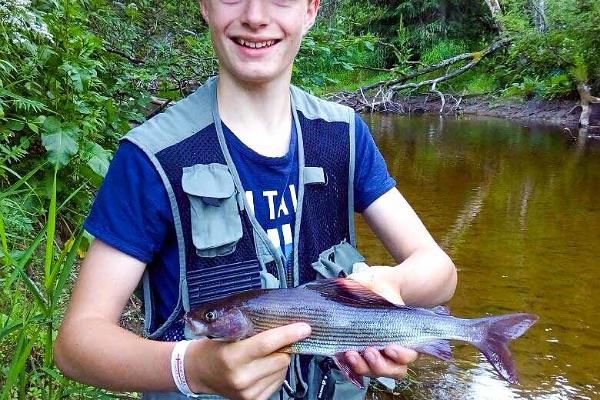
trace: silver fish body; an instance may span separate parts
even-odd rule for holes
[[[328,279],[289,289],[256,290],[240,293],[202,306],[186,315],[186,335],[189,339],[204,336],[228,340],[238,340],[280,326],[296,322],[307,322],[313,330],[310,336],[292,345],[287,351],[292,353],[331,356],[352,380],[356,381],[341,355],[348,350],[362,351],[368,347],[382,348],[393,343],[447,360],[451,360],[451,351],[448,340],[457,340],[469,343],[479,348],[501,376],[510,382],[517,382],[516,370],[507,346],[508,341],[522,335],[537,319],[536,315],[522,313],[472,319],[457,318],[449,315],[447,308],[442,306],[429,309],[395,305],[350,279]]]

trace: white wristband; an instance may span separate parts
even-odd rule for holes
[[[191,391],[187,383],[185,375],[184,366],[184,359],[187,348],[191,342],[185,340],[176,343],[171,355],[171,370],[174,381],[177,387],[180,392],[188,397],[200,397]]]

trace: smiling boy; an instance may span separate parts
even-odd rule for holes
[[[112,390],[144,392],[144,399],[182,399],[202,392],[201,398],[259,399],[288,398],[294,391],[308,399],[318,398],[323,375],[330,373],[321,360],[278,353],[279,349],[310,335],[310,326],[299,323],[273,329],[231,344],[207,339],[184,341],[182,313],[210,299],[250,288],[295,286],[317,278],[349,275],[394,302],[433,306],[450,300],[456,286],[456,272],[453,263],[438,246],[396,188],[364,122],[350,109],[315,98],[290,85],[292,66],[302,38],[315,21],[320,0],[200,0],[202,15],[208,24],[219,63],[219,74],[196,92],[129,133],[121,143],[84,227],[96,237],[84,262],[56,343],[55,360],[64,374],[82,382]],[[392,345],[381,351],[369,347],[363,354],[348,351],[345,362],[359,375],[401,378],[417,353]],[[376,266],[356,273],[354,266],[362,258],[351,248],[354,243],[353,211],[359,212],[400,265],[394,267]],[[140,281],[144,284],[146,339],[118,327],[124,306]],[[364,392],[340,382],[331,398],[344,399],[364,398]]]

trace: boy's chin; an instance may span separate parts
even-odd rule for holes
[[[283,80],[289,81],[291,77],[291,71],[271,71],[262,69],[264,70],[255,70],[233,71],[228,73],[231,79],[247,85],[263,85],[272,83]]]

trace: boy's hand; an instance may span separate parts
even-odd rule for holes
[[[397,277],[391,276],[394,274],[398,274],[399,269],[394,267],[384,266],[369,266],[363,262],[354,264],[354,270],[360,272],[354,272],[347,277],[356,281],[367,288],[383,297],[392,303],[401,305],[405,305],[397,286]]]
[[[345,353],[345,357],[354,372],[362,376],[379,377],[389,377],[395,379],[403,379],[407,372],[407,364],[415,361],[418,357],[418,353],[414,350],[391,344],[381,351],[370,347],[363,351],[362,355],[355,351],[350,351]]]
[[[310,335],[310,326],[303,323],[297,323],[272,329],[238,342],[224,342],[205,339],[196,340],[189,346],[185,359],[186,378],[192,391],[202,393],[215,393],[231,399],[250,400],[259,400],[268,399],[270,395],[280,388],[285,378],[290,361],[290,355],[276,351]]]
[[[390,344],[382,352],[374,348],[368,348],[360,354],[355,351],[350,351],[345,354],[346,359],[352,367],[353,371],[358,374],[363,376],[380,377],[388,377],[396,379],[402,379],[405,375],[407,371],[407,364],[415,361],[418,357],[418,353],[411,349],[404,348],[394,344]],[[348,278],[355,280],[371,290],[385,298],[392,303],[401,305],[405,304],[398,289],[393,284],[394,280],[390,278],[389,273],[398,271],[386,266],[373,266],[366,268],[355,268],[360,271],[349,275]]]

